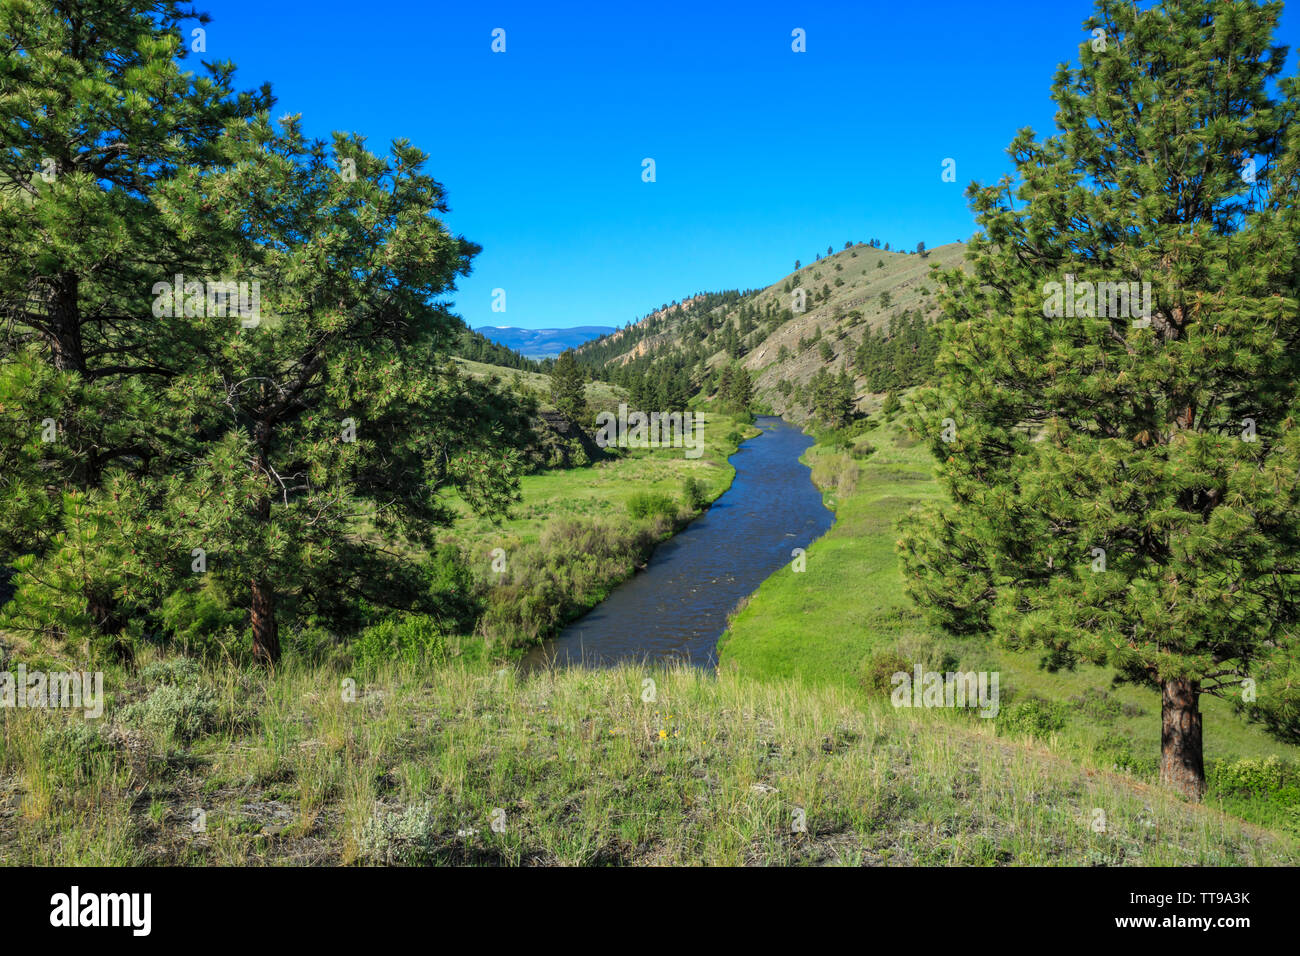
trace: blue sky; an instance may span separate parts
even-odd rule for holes
[[[1075,59],[1091,4],[1085,0],[804,3],[444,3],[439,0],[198,0],[210,14],[206,58],[234,60],[242,87],[271,81],[279,99],[277,114],[301,112],[308,134],[325,137],[333,130],[358,131],[376,153],[401,136],[430,154],[429,171],[449,190],[449,228],[485,247],[452,299],[469,324],[534,328],[625,324],[664,303],[701,291],[764,286],[830,246],[876,238],[911,249],[921,240],[931,247],[968,237],[975,227],[963,193],[970,180],[991,181],[1010,169],[1005,149],[1018,128],[1053,129],[1049,85],[1057,62]],[[1296,12],[1287,10],[1280,39],[1297,47]],[[956,160],[957,183],[941,181],[941,163]],[[492,30],[505,29],[506,53],[492,53]],[[641,181],[644,158],[655,159],[656,182]],[[795,28],[806,31],[806,53],[790,49]],[[506,312],[492,312],[493,289],[505,289]]]

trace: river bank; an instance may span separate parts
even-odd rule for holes
[[[704,424],[703,455],[689,459],[681,448],[634,449],[588,466],[548,470],[522,478],[519,501],[508,518],[498,523],[476,517],[461,505],[459,518],[443,540],[468,558],[484,610],[475,631],[451,640],[452,656],[487,657],[497,661],[516,659],[607,598],[612,591],[648,564],[657,549],[687,528],[732,486],[736,471],[729,460],[742,441],[760,434],[760,430],[743,420],[716,413],[700,413]]]
[[[644,570],[619,585],[595,608],[524,658],[525,668],[586,663],[607,665],[622,660],[680,661],[710,668],[716,664],[715,643],[724,630],[728,613],[766,578],[799,563],[798,555],[830,526],[834,514],[826,509],[800,457],[813,439],[777,416],[759,416],[754,423],[761,433],[745,441],[727,460],[734,473],[730,485],[701,516],[657,548]]]
[[[958,639],[931,627],[907,595],[896,550],[896,521],[914,505],[941,496],[928,449],[896,423],[884,422],[860,437],[875,450],[857,461],[841,446],[822,443],[806,454],[814,479],[836,511],[836,524],[808,549],[806,574],[770,576],[733,617],[720,645],[721,671],[763,681],[792,680],[806,687],[837,687],[849,692],[865,706],[889,699],[891,674],[920,666],[929,671],[999,672],[1001,707],[997,720],[984,721],[1004,736],[1030,739],[1100,770],[1123,772],[1144,783],[1157,780],[1161,702],[1155,690],[1112,683],[1108,672],[1088,665],[1051,672],[1040,666],[1040,652],[1010,650],[982,637]],[[1298,749],[1241,720],[1226,701],[1201,698],[1210,792],[1206,803],[1264,825],[1300,832]],[[1293,783],[1265,788],[1271,795],[1261,799],[1239,781],[1275,777]],[[954,721],[966,721],[966,715],[940,710]]]

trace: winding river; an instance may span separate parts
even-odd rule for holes
[[[777,416],[760,416],[756,423],[763,433],[743,443],[730,460],[736,472],[732,486],[686,529],[657,548],[645,570],[624,582],[602,603],[525,657],[523,668],[578,663],[605,665],[621,661],[683,661],[706,668],[716,665],[716,645],[726,626],[727,615],[768,576],[791,565],[793,548],[805,548],[835,521],[799,457],[813,440]]]

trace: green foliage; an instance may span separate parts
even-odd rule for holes
[[[502,515],[517,497],[522,447],[530,441],[527,414],[500,386],[466,379],[444,357],[466,330],[440,303],[479,248],[447,231],[445,191],[425,170],[426,156],[399,138],[385,157],[370,153],[356,134],[308,141],[295,117],[272,121],[270,88],[241,94],[230,85],[234,65],[186,65],[185,12],[177,3],[129,2],[97,8],[91,30],[51,3],[0,5],[0,67],[9,83],[0,116],[9,136],[0,165],[0,229],[0,295],[14,334],[0,344],[0,563],[14,565],[16,594],[0,626],[30,635],[45,649],[131,654],[131,643],[155,624],[195,650],[252,633],[252,656],[269,663],[279,656],[279,632],[321,614],[352,625],[366,606],[427,610],[419,572],[390,542],[428,551],[454,514],[446,499],[453,492],[481,515]],[[213,286],[243,288],[241,311]],[[52,179],[33,174],[55,159]]]
[[[912,596],[939,623],[955,631],[992,635],[1013,647],[1036,647],[1067,667],[1075,659],[1108,666],[1121,680],[1224,697],[1285,739],[1300,739],[1300,600],[1295,560],[1300,537],[1300,127],[1289,121],[1300,109],[1300,80],[1281,76],[1284,62],[1273,46],[1280,5],[1164,4],[1151,7],[1101,0],[1086,27],[1105,31],[1106,50],[1080,46],[1081,64],[1058,72],[1052,89],[1062,133],[1039,141],[1027,130],[1011,144],[1017,175],[970,193],[981,229],[968,247],[973,272],[943,274],[945,324],[937,387],[919,393],[910,425],[929,441],[951,500],[915,512],[904,523],[901,552]],[[1108,294],[1061,302],[1065,283],[1149,283],[1150,309]],[[1241,174],[1244,156],[1267,172],[1251,181]],[[1258,682],[1254,701],[1241,699],[1246,676]]]
[[[358,837],[358,850],[361,856],[369,862],[380,865],[427,866],[436,862],[438,823],[436,813],[431,804],[423,803],[393,811],[378,810],[365,823]]]
[[[640,520],[659,516],[671,520],[676,518],[678,506],[672,497],[663,493],[651,492],[637,492],[628,499],[627,506],[628,513],[632,518]]]
[[[683,500],[691,511],[701,511],[709,502],[708,489],[704,482],[694,477],[685,477],[682,482],[681,487]]]
[[[806,402],[815,420],[826,428],[840,429],[851,421],[855,413],[855,400],[853,382],[846,369],[834,377],[824,367],[818,369],[809,383]]]
[[[164,627],[178,647],[186,653],[208,654],[232,648],[239,642],[246,639],[247,612],[242,608],[235,606],[222,588],[219,577],[210,576],[196,589],[181,588],[170,593],[162,602],[161,619]]]
[[[574,352],[570,349],[561,354],[556,360],[550,371],[550,396],[552,404],[572,422],[583,428],[588,427],[588,410],[585,394],[585,377],[575,358]]]
[[[1211,782],[1216,789],[1226,792],[1235,792],[1263,796],[1279,793],[1288,785],[1294,787],[1297,783],[1296,770],[1285,765],[1275,755],[1261,760],[1248,758],[1230,762],[1217,762],[1211,775]]]
[[[214,690],[205,681],[186,679],[182,681],[166,680],[154,687],[143,700],[124,707],[118,718],[125,725],[143,729],[164,741],[173,740],[186,744],[215,729],[220,713],[219,702]]]
[[[1064,728],[1068,718],[1068,708],[1060,702],[1047,701],[1037,697],[1030,697],[1025,699],[1008,703],[1000,707],[995,722],[1000,733],[1009,734],[1023,734],[1041,737],[1047,736]]]
[[[886,326],[879,329],[868,329],[853,355],[854,366],[858,374],[865,378],[866,389],[873,392],[890,391],[914,386],[932,381],[941,339],[940,331],[920,314],[904,311],[901,315],[891,316]]]
[[[662,516],[645,524],[629,527],[627,522],[583,521],[560,519],[547,524],[538,541],[511,552],[508,572],[485,593],[486,607],[480,622],[483,633],[511,648],[534,644],[539,636],[548,635],[578,612],[595,604],[644,562],[670,522]],[[670,504],[675,518],[676,506],[667,496],[656,496]]]
[[[732,413],[748,414],[753,402],[753,384],[749,371],[737,362],[732,362],[723,369],[718,383],[717,394],[723,409]]]
[[[364,629],[353,642],[352,647],[357,665],[372,668],[387,662],[403,660],[408,663],[437,662],[445,658],[447,648],[443,625],[432,616],[408,613],[392,615]]]
[[[893,676],[898,673],[912,675],[913,665],[894,649],[879,649],[872,653],[864,663],[861,681],[864,687],[873,694],[888,697],[894,689]]]

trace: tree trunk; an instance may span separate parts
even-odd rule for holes
[[[257,662],[273,667],[280,660],[280,648],[273,590],[263,581],[255,577],[251,583],[251,622],[253,645],[253,657]]]
[[[79,278],[74,272],[63,272],[54,280],[49,310],[47,333],[54,366],[57,370],[85,373],[86,367],[79,308]]]
[[[1177,790],[1190,799],[1199,801],[1204,795],[1206,788],[1203,759],[1202,732],[1202,719],[1199,709],[1199,688],[1196,682],[1183,678],[1175,678],[1162,683],[1162,749],[1160,778],[1162,784]]]
[[[110,638],[110,649],[115,658],[122,663],[130,664],[135,659],[131,648],[121,637],[121,633],[125,626],[117,603],[110,594],[93,590],[87,597],[87,612],[96,631],[101,635]]]

